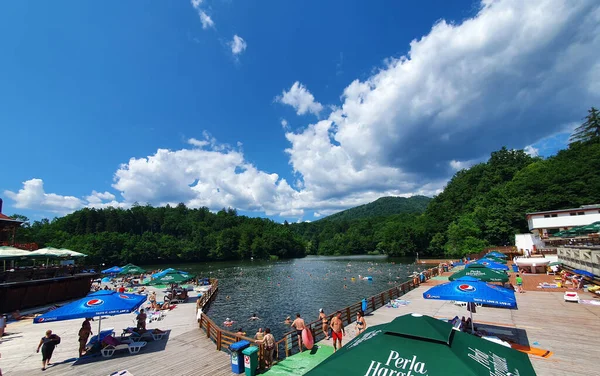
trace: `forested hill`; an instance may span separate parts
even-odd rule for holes
[[[319,221],[346,221],[373,217],[388,216],[397,214],[416,213],[423,213],[426,209],[428,204],[432,199],[425,196],[413,196],[408,198],[400,197],[382,197],[373,202],[339,212],[323,218]]]

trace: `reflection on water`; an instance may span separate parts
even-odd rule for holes
[[[394,283],[404,282],[412,272],[426,269],[421,265],[415,265],[413,260],[366,256],[326,257],[309,256],[305,258],[274,262],[260,261],[249,261],[169,265],[177,269],[189,271],[203,277],[217,278],[219,282],[219,293],[207,313],[220,326],[227,317],[236,322],[231,329],[235,332],[240,327],[252,337],[259,327],[270,327],[278,340],[290,328],[282,323],[288,315],[294,318],[297,312],[308,322],[317,320],[319,308],[323,308],[327,314],[392,287]],[[247,319],[255,312],[261,321],[251,321]],[[372,276],[372,281],[359,280],[359,276]]]

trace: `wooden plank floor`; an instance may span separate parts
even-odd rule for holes
[[[7,329],[8,335],[2,338],[0,345],[1,358],[0,367],[5,376],[36,375],[56,375],[73,376],[78,375],[107,376],[114,372],[126,369],[135,376],[167,375],[209,375],[214,376],[231,375],[231,368],[228,353],[216,351],[216,345],[206,337],[205,333],[198,328],[195,312],[195,299],[189,299],[189,302],[178,305],[174,310],[166,312],[164,320],[152,322],[148,327],[167,331],[168,335],[160,341],[151,341],[136,355],[131,355],[126,351],[115,354],[113,358],[95,357],[88,359],[77,360],[78,349],[77,335],[82,319],[35,324],[31,320],[9,323]],[[41,371],[41,354],[34,352],[46,329],[51,329],[62,338],[61,344],[55,350],[52,361],[56,363],[45,371]],[[122,328],[133,325],[135,314],[125,314],[102,319],[102,329],[113,327],[118,336]],[[96,334],[98,322],[92,323],[92,330]]]
[[[531,291],[523,294],[517,294],[518,309],[514,310],[486,307],[477,308],[477,312],[474,316],[475,325],[486,330],[495,331],[499,336],[509,338],[518,343],[552,351],[554,354],[548,359],[529,355],[536,373],[541,376],[567,375],[574,376],[600,375],[600,368],[596,359],[600,343],[600,306],[596,306],[565,302],[563,298],[564,292]],[[469,312],[463,307],[457,306],[447,301],[427,300],[423,298],[423,293],[439,281],[429,281],[425,284],[405,295],[401,299],[411,301],[409,305],[396,308],[383,307],[366,316],[368,326],[387,323],[399,316],[410,313],[419,313],[439,318],[468,317]],[[355,337],[355,325],[351,324],[347,329],[347,335],[344,339],[344,344]],[[324,344],[331,345],[331,340],[323,340]],[[583,299],[594,299],[590,296],[583,296]]]
[[[131,355],[126,351],[107,359],[100,357],[94,357],[88,360],[71,363],[61,364],[48,368],[44,373],[40,370],[30,371],[26,374],[60,375],[69,376],[74,375],[105,376],[113,372],[126,369],[135,376],[168,375],[205,375],[218,376],[231,375],[231,368],[228,355],[224,352],[217,351],[213,342],[207,339],[199,329],[195,329],[176,337],[167,339],[166,346],[159,341],[151,341],[138,355]]]

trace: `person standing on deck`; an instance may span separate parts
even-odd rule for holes
[[[137,324],[137,329],[140,330],[146,330],[146,324],[147,316],[144,310],[145,309],[141,309],[139,314],[138,314],[136,318]]]
[[[90,335],[92,335],[91,323],[90,322],[91,318],[85,318],[84,322],[83,322],[78,334],[79,338],[79,357],[82,357],[86,350],[86,345]]]
[[[319,311],[319,318],[322,322],[322,330],[326,340],[330,339],[329,338],[328,327],[328,319],[324,312],[323,308],[322,307]]]
[[[343,347],[342,346],[342,337],[345,336],[345,331],[343,323],[341,317],[341,312],[337,311],[335,316],[332,319],[330,324],[332,329],[332,337],[333,341],[334,353],[337,349],[336,342],[340,341],[339,342],[339,348]]]
[[[519,293],[523,293],[523,281],[522,276],[521,278],[519,274],[517,274],[515,280],[516,278],[517,290]]]
[[[50,361],[54,350],[56,346],[60,343],[60,336],[53,334],[51,330],[47,330],[45,336],[41,338],[40,342],[37,348],[36,352],[39,353],[41,346],[42,352],[42,371],[46,370],[46,366],[51,365]]]
[[[362,333],[363,332],[364,332],[367,327],[367,325],[364,316],[364,312],[361,310],[357,312],[357,319],[356,323],[357,335]]]
[[[303,351],[302,346],[302,331],[306,328],[305,323],[305,322],[301,317],[300,313],[296,313],[296,318],[290,326],[296,329],[296,333],[298,337],[298,341],[299,351],[301,352]]]

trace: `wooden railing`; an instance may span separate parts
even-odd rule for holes
[[[218,284],[218,280],[211,280],[211,285],[216,284],[203,297],[199,302],[197,308],[203,308],[203,313],[199,320],[199,328],[203,330],[206,334],[207,338],[211,339],[216,345],[217,350],[225,350],[233,343],[242,340],[246,340],[254,344],[259,347],[259,367],[264,370],[264,345],[256,343],[255,339],[249,337],[236,335],[236,333],[225,330],[219,327],[205,312],[204,306],[209,303],[216,290]],[[419,286],[421,282],[419,276],[368,298],[366,298],[367,304],[367,312],[372,312],[383,306],[390,301],[403,295]],[[276,342],[274,358],[275,360],[284,358],[298,352],[298,339],[295,331],[291,331],[284,334],[282,339]],[[345,325],[349,325],[356,320],[356,313],[362,309],[362,300],[349,306],[339,310],[342,314],[342,319]],[[315,342],[317,342],[325,337],[322,328],[322,322],[319,318],[318,320],[308,323],[307,326],[311,331]],[[439,268],[432,268],[423,271],[426,280],[438,275],[442,272]],[[332,318],[335,313],[328,315],[328,321]]]

